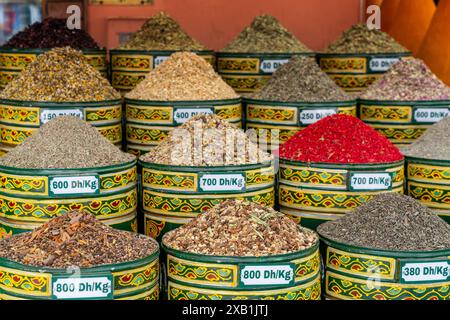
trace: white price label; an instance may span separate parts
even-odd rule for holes
[[[58,299],[79,299],[106,298],[112,296],[112,280],[107,277],[90,277],[88,278],[70,278],[58,279],[54,281],[52,287],[53,291],[53,295]]]
[[[399,58],[372,58],[371,60],[370,58],[369,66],[372,71],[376,71],[383,72],[388,70],[392,64],[393,64],[399,60]]]
[[[333,108],[335,109],[302,109],[299,114],[300,118],[300,122],[301,124],[305,124],[307,125],[312,124],[328,116],[333,115],[337,113],[337,109]]]
[[[252,265],[247,265],[240,268],[240,280],[242,284],[247,286],[264,285],[277,285],[290,284],[294,282],[294,268],[290,265],[270,265],[266,266]]]
[[[181,124],[186,122],[192,117],[199,114],[213,114],[214,110],[211,108],[175,108],[174,111],[174,121],[177,123]]]
[[[200,189],[203,191],[238,191],[245,190],[246,184],[245,176],[242,174],[205,174],[200,177],[199,181],[200,185]]]
[[[392,188],[392,176],[388,173],[351,173],[350,176],[350,189],[355,190],[388,190]]]
[[[434,262],[428,262],[406,263],[401,267],[401,277],[404,282],[412,282],[435,281],[444,281],[448,279],[450,272],[450,266],[447,261],[438,261]]]
[[[272,73],[276,71],[280,66],[288,62],[288,59],[275,59],[271,60],[262,60],[260,66],[261,71],[267,73]]]
[[[418,108],[414,110],[414,120],[417,122],[428,122],[432,123],[437,122],[441,120],[449,115],[449,108]]]
[[[84,193],[94,194],[99,192],[99,178],[96,176],[79,176],[77,177],[53,177],[49,179],[49,185],[51,193],[56,195],[71,194],[86,194]]]
[[[59,116],[68,115],[77,117],[81,119],[82,120],[84,120],[84,114],[82,110],[80,109],[41,109],[40,114],[40,120],[41,124],[44,124],[49,121]]]
[[[156,67],[160,65],[160,64],[169,58],[169,56],[158,56],[154,58],[154,67]]]

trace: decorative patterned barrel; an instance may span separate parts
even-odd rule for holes
[[[191,101],[179,101],[175,102],[167,101],[155,101],[137,100],[125,98],[126,110],[126,130],[127,150],[132,153],[138,155],[146,153],[148,149],[162,141],[170,132],[174,128],[186,122],[193,116],[200,113],[213,113],[230,122],[235,124],[240,127],[242,124],[242,108],[240,98],[235,99],[217,100]]]
[[[84,120],[98,129],[98,131],[112,143],[121,146],[122,140],[122,108],[120,99],[116,100],[93,102],[32,102],[13,100],[3,100],[0,100],[0,137],[1,149],[7,151],[21,143],[38,129],[42,125],[54,118],[61,115],[71,115],[76,116]]]
[[[217,66],[218,72],[221,76],[236,92],[243,93],[255,92],[260,90],[265,85],[277,68],[288,61],[292,56],[297,55],[309,56],[314,57],[314,53],[237,53],[217,52]]]
[[[448,266],[450,262],[450,250],[417,252],[405,252],[369,249],[340,243],[321,236],[323,246],[321,250],[325,266],[324,293],[327,298],[343,300],[450,300],[450,280],[448,272]]]
[[[124,164],[94,168],[78,169],[49,169],[45,170],[29,169],[22,169],[0,166],[0,202],[1,206],[0,219],[0,234],[14,234],[31,230],[56,216],[71,210],[81,210],[91,213],[103,222],[113,227],[130,231],[137,231],[137,221],[136,217],[137,205],[137,175],[136,160]]]
[[[356,101],[315,103],[309,102],[279,102],[244,98],[244,104],[246,112],[246,129],[252,129],[256,130],[256,136],[260,139],[265,136],[269,149],[277,149],[279,145],[285,142],[298,131],[329,115],[336,114],[348,114],[356,117],[357,114]]]
[[[309,249],[288,254],[259,257],[230,257],[203,255],[177,251],[162,244],[167,256],[167,282],[168,300],[258,300],[262,299],[269,300],[321,300],[320,258],[318,244]]]
[[[434,101],[387,101],[365,100],[360,99],[358,103],[359,107],[360,118],[379,132],[389,138],[391,142],[400,147],[405,146],[413,142],[421,136],[428,127],[449,115],[450,105],[450,100]]]
[[[6,85],[10,82],[24,69],[32,62],[35,61],[37,56],[51,49],[24,49],[4,48],[0,48],[0,90],[6,87]],[[88,59],[89,63],[106,77],[108,70],[108,66],[106,58],[106,49],[87,49],[82,51],[84,56]]]
[[[294,217],[304,226],[314,229],[320,224],[329,220],[333,220],[372,199],[376,194],[384,192],[394,192],[403,193],[404,173],[404,161],[382,164],[355,165],[322,163],[305,163],[297,161],[288,161],[280,158],[278,195],[279,197],[280,211]]]
[[[0,258],[0,300],[64,300],[68,299],[97,300],[159,300],[159,249],[152,255],[139,260],[122,263],[97,266],[98,267],[75,269],[76,268],[58,269],[25,265],[6,259]]]
[[[414,198],[434,211],[443,219],[450,223],[450,161],[440,160],[432,160],[405,156],[406,168],[406,178],[407,184],[406,191],[408,195]]]
[[[141,176],[140,191],[140,208],[145,220],[144,228],[146,234],[159,239],[164,233],[184,223],[225,200],[231,198],[244,199],[274,207],[274,186],[275,174],[272,162],[250,165],[213,167],[196,167],[165,165],[150,163],[139,160],[139,168]]]
[[[403,53],[390,53],[368,54],[344,54],[322,53],[317,53],[317,57],[318,63],[323,71],[327,73],[342,89],[348,92],[360,92],[365,89],[386,72],[393,63],[397,62],[400,58],[411,57],[411,52]]]
[[[169,57],[173,53],[177,51],[155,51],[133,50],[117,50],[110,50],[110,59],[111,81],[112,86],[117,90],[123,93],[130,91],[152,70]],[[207,50],[202,51],[192,51],[196,54],[203,57],[215,67],[215,56],[213,51]]]

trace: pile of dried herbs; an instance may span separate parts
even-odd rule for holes
[[[394,64],[384,75],[365,90],[360,96],[361,99],[376,100],[411,101],[424,100],[450,100],[450,88],[435,75],[426,65],[421,59],[402,59]]]
[[[0,257],[27,265],[54,268],[67,268],[73,266],[87,268],[101,265],[122,263],[137,260],[150,256],[158,250],[158,244],[151,238],[130,232],[117,230],[103,224],[90,214],[78,211],[70,211],[47,222],[33,231],[11,236],[0,240]]]
[[[73,168],[82,168],[99,167],[119,164],[128,162],[136,159],[133,155],[123,152],[118,148],[112,144],[93,127],[76,117],[72,116],[60,116],[48,122],[19,145],[0,158],[0,165],[17,168],[36,169],[47,169],[60,168],[64,169]]]
[[[336,220],[327,222],[317,227],[320,235],[335,241],[351,245],[377,249],[404,251],[428,251],[444,249],[450,249],[450,225],[440,218],[429,209],[410,197],[394,193],[382,193],[358,208]]]
[[[135,33],[123,44],[118,49],[146,50],[179,50],[194,51],[207,50],[207,48],[191,37],[185,32],[175,20],[162,11],[160,13],[152,17],[144,23],[142,27]]]
[[[422,158],[434,160],[441,160],[450,161],[450,117],[446,117],[429,128],[425,132],[421,137],[403,151],[406,156]]]
[[[120,99],[120,95],[99,72],[99,71],[92,67],[80,51],[67,47],[55,48],[45,53],[38,56],[36,60],[29,65],[15,78],[10,82],[0,94],[0,98],[5,99],[28,101],[53,102],[88,101],[98,101]]]
[[[147,75],[144,80],[138,83],[136,87],[126,95],[127,98],[143,100],[170,101],[207,100],[212,100],[231,99],[239,97],[229,85],[225,83],[221,77],[217,74],[209,63],[204,59],[194,53],[186,52],[178,52],[173,54],[165,61]]]
[[[272,160],[272,156],[258,148],[241,129],[213,114],[209,115],[202,114],[193,117],[181,126],[175,128],[158,146],[153,148],[147,153],[140,157],[141,161],[161,164],[183,166],[213,166],[238,165],[267,162]]]
[[[369,29],[366,24],[356,24],[342,34],[340,38],[331,43],[325,50],[326,53],[401,53],[408,52],[408,50],[400,44],[388,34],[377,29]]]
[[[283,52],[293,52],[297,53],[304,52],[312,52],[309,48],[302,43],[291,33],[284,27],[280,23],[275,17],[265,14],[256,17],[249,26],[245,28],[242,32],[225,47],[220,51],[225,52],[235,52],[258,53]]]
[[[349,101],[355,100],[352,96],[344,92],[327,74],[322,71],[313,58],[309,57],[294,56],[288,62],[277,69],[267,84],[262,88],[260,92],[254,94],[251,98],[271,101],[294,102],[298,102],[302,101],[311,102]]]
[[[51,48],[69,46],[76,49],[99,49],[99,47],[95,41],[86,31],[79,29],[68,29],[66,19],[60,19],[49,17],[40,22],[36,22],[16,34],[3,45],[4,48],[42,48],[46,49]]]
[[[191,253],[221,256],[265,256],[292,253],[310,248],[318,242],[318,237],[313,231],[301,227],[285,215],[270,208],[255,203],[238,200],[227,200],[207,211],[188,223],[164,235],[163,244],[170,248]]]

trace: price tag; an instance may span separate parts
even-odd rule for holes
[[[41,124],[44,124],[49,121],[59,116],[68,115],[77,117],[84,121],[84,114],[82,110],[83,109],[76,108],[72,108],[74,109],[41,109],[40,112],[40,120]]]
[[[448,260],[444,258],[440,260],[421,262],[417,262],[417,260],[412,261],[406,260],[400,261],[400,267],[401,277],[400,281],[403,283],[432,282],[446,282],[450,280],[450,266]]]
[[[348,182],[350,190],[360,190],[358,191],[365,190],[388,190],[392,189],[392,177],[391,173],[383,172],[381,173],[350,173]]]
[[[77,194],[98,194],[100,190],[99,183],[99,176],[77,176],[75,177],[51,177],[49,180],[49,186],[50,194],[54,195]]]
[[[263,72],[268,73],[272,73],[276,71],[280,66],[288,62],[288,59],[272,59],[270,60],[261,60],[260,66],[260,70]]]
[[[112,274],[107,276],[93,277],[79,277],[57,278],[53,279],[52,288],[53,297],[57,299],[112,299],[113,295],[112,284]]]
[[[416,108],[414,111],[414,120],[417,122],[422,122],[433,123],[437,122],[441,120],[449,115],[449,108]]]
[[[294,273],[294,264],[276,264],[274,265],[244,265],[240,266],[240,283],[245,286],[275,285],[289,285],[293,284],[295,280]]]
[[[199,186],[200,190],[205,191],[241,191],[245,190],[246,186],[246,181],[245,176],[242,172],[238,174],[202,174],[199,179]]]
[[[328,116],[333,115],[337,113],[337,109],[335,108],[330,108],[326,109],[302,109],[299,114],[300,119],[300,123],[306,125],[312,124]]]
[[[179,124],[185,123],[186,122],[192,117],[199,114],[213,114],[214,112],[213,108],[175,108],[174,111],[174,121]]]
[[[392,64],[393,64],[398,61],[399,61],[399,58],[372,58],[369,63],[369,67],[371,71],[380,72],[384,72],[388,70]]]
[[[155,68],[161,64],[163,62],[169,58],[169,56],[156,56],[154,59],[154,66]]]

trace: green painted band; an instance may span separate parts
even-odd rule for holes
[[[110,56],[115,55],[125,54],[136,55],[163,55],[167,56],[172,54],[176,52],[186,51],[195,53],[199,55],[213,55],[216,53],[212,50],[147,50],[127,49],[113,49],[108,52],[110,52]]]
[[[125,98],[125,104],[144,106],[168,106],[180,108],[180,107],[205,106],[216,106],[231,105],[241,103],[241,98],[230,99],[214,100],[187,100],[171,101],[141,100],[135,99]]]
[[[401,100],[395,101],[397,100],[374,100],[358,99],[357,101],[360,106],[362,105],[360,104],[366,104],[370,106],[378,106],[376,105],[385,106],[439,106],[445,106],[449,107],[450,103],[450,99],[436,100]]]
[[[281,107],[285,106],[290,107],[318,107],[316,108],[325,107],[356,107],[357,100],[340,101],[334,101],[312,102],[305,101],[291,102],[287,102],[271,100],[264,100],[248,98],[244,97],[242,100],[246,105],[251,103],[259,105],[264,105],[277,107]]]
[[[0,104],[10,105],[11,106],[34,107],[38,107],[61,108],[70,108],[77,107],[81,108],[88,107],[101,107],[108,106],[121,105],[122,103],[121,99],[106,100],[98,101],[78,101],[56,102],[34,101],[30,101],[7,99],[0,99]]]
[[[393,168],[404,165],[404,160],[393,162],[379,163],[357,164],[346,164],[336,163],[314,162],[305,162],[292,160],[281,158],[279,159],[280,166],[284,164],[288,165],[309,167],[312,168],[316,167],[317,168],[335,170],[355,170],[366,171],[388,169]]]
[[[407,166],[409,163],[416,164],[423,164],[437,166],[441,166],[450,170],[450,160],[444,160],[430,159],[417,157],[407,156],[406,154],[405,158],[405,162]]]
[[[411,56],[413,52],[407,51],[403,52],[393,53],[329,53],[317,52],[316,55],[318,59],[325,58],[343,58],[350,57],[355,58],[353,57],[374,58],[389,58],[402,57]]]
[[[263,163],[242,165],[231,166],[204,166],[200,167],[188,166],[182,166],[159,164],[147,162],[142,160],[138,160],[138,168],[144,168],[161,170],[173,172],[194,173],[205,172],[228,171],[238,171],[256,169],[270,168],[273,164],[272,162],[267,162]]]
[[[281,53],[269,52],[264,53],[246,52],[217,52],[216,54],[217,58],[262,58],[260,59],[267,58],[289,58],[293,56],[314,56],[317,54],[314,52],[285,52]]]
[[[0,47],[0,54],[3,53],[17,53],[28,54],[26,53],[33,54],[41,54],[51,50],[55,48],[5,48]],[[83,49],[81,50],[83,54],[102,54],[106,55],[106,49]]]

